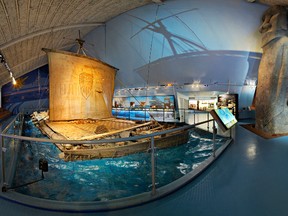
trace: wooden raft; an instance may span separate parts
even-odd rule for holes
[[[67,161],[82,160],[86,160],[106,158],[111,158],[120,157],[132,154],[143,152],[148,152],[151,147],[151,143],[150,139],[143,139],[135,142],[131,141],[125,142],[118,144],[107,146],[100,146],[94,149],[87,149],[67,150],[63,151],[64,155],[64,160]],[[190,133],[186,130],[175,133],[168,134],[163,137],[156,137],[154,140],[155,148],[160,149],[167,148],[180,145],[188,142],[188,133]]]
[[[171,124],[160,125],[159,123],[151,121],[152,122],[139,123],[132,121],[118,119],[112,118],[107,119],[95,120],[57,121],[53,122],[41,120],[37,122],[36,125],[40,130],[50,138],[57,140],[90,140],[111,139],[142,135],[164,130],[170,129],[176,126]],[[134,141],[118,142],[114,143],[114,142],[99,144],[80,144],[78,145],[53,143],[63,152],[58,155],[66,161],[83,160],[120,157],[131,154],[148,151],[150,148],[151,142],[149,138]],[[184,130],[181,130],[176,132],[170,133],[155,137],[155,147],[159,148],[166,148],[179,145],[188,142],[188,131]]]

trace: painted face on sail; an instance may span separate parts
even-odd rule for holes
[[[87,73],[88,72],[84,72],[80,74],[79,75],[79,84],[81,93],[83,97],[87,100],[89,97],[92,91],[93,83],[93,74]]]

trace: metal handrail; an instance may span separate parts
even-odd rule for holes
[[[6,149],[4,145],[4,136],[1,135],[0,141],[1,155],[1,161],[2,165],[1,169],[2,173],[2,183],[5,187],[6,182],[6,178],[5,161],[5,156]],[[21,132],[22,134],[22,129],[23,117],[24,117],[22,113],[18,113],[8,125],[7,125],[3,131],[1,131],[1,133],[2,135],[4,131],[5,133],[14,125],[13,130],[14,128],[13,133],[15,133],[15,123],[17,120],[21,121],[21,124],[19,128],[19,133]],[[14,158],[10,164],[10,169],[7,169],[11,171],[11,166],[12,168],[15,164],[13,163],[16,163],[16,158]],[[13,137],[13,142],[15,145],[15,140]],[[21,139],[18,140],[18,141],[19,142]]]
[[[25,140],[27,141],[44,142],[64,144],[70,144],[74,145],[81,144],[101,144],[107,142],[111,143],[112,142],[132,141],[133,140],[143,139],[152,137],[178,131],[181,130],[186,130],[194,128],[199,125],[207,123],[213,121],[213,118],[209,120],[205,121],[193,124],[194,125],[187,125],[177,128],[170,129],[163,131],[153,133],[149,134],[136,136],[132,137],[122,138],[111,139],[91,140],[55,140],[53,139],[43,138],[29,137],[16,135],[8,134],[1,133],[0,136],[9,138]]]
[[[6,127],[2,130],[1,135],[6,133],[9,129],[14,123],[18,118],[21,118],[19,117],[23,114],[22,113],[18,113],[11,121]]]

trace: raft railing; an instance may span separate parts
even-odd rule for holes
[[[154,133],[132,137],[111,139],[93,140],[88,141],[70,140],[56,140],[44,138],[21,136],[20,129],[22,129],[23,115],[17,115],[14,119],[1,133],[1,169],[1,176],[2,192],[0,192],[0,196],[4,197],[5,199],[25,205],[33,207],[56,211],[82,212],[91,211],[105,211],[119,209],[142,204],[165,196],[175,191],[186,184],[190,182],[208,167],[226,148],[232,141],[232,134],[231,131],[228,135],[227,141],[220,147],[216,150],[215,143],[217,132],[215,120],[211,119],[190,125],[185,125],[180,127]],[[150,149],[146,149],[151,153],[151,169],[150,173],[151,177],[151,190],[147,192],[142,193],[128,197],[120,198],[104,201],[60,201],[35,197],[19,193],[11,189],[13,170],[15,173],[16,161],[20,146],[26,141],[36,143],[46,143],[69,144],[75,145],[84,144],[92,145],[93,144],[99,144],[115,142],[122,142],[139,140],[140,139],[150,139],[151,143]],[[212,131],[213,153],[197,167],[188,173],[168,184],[157,188],[156,179],[156,155],[155,137],[170,133],[176,132],[182,130],[190,130],[198,126],[207,124],[212,122]],[[13,163],[9,162],[12,157]],[[9,179],[6,175],[10,175]]]
[[[7,185],[12,183],[18,157],[18,154],[20,150],[20,145],[21,139],[9,139],[9,142],[5,143],[3,138],[5,137],[1,136],[1,168],[2,172],[1,173],[1,178],[2,188],[5,188]],[[24,114],[20,113],[14,117],[8,125],[1,132],[1,134],[11,134],[20,136],[22,133],[24,118]],[[1,129],[2,130],[2,127],[0,127]]]

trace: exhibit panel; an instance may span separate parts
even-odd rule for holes
[[[216,107],[217,98],[216,97],[198,98],[193,97],[189,98],[189,109],[197,110],[202,111],[210,111]]]
[[[230,129],[232,127],[237,123],[237,121],[235,117],[227,107],[223,107],[225,108],[222,108],[211,110],[210,114],[211,114],[216,121],[219,126],[222,130],[222,131],[226,131]]]
[[[238,94],[223,94],[218,96],[218,100],[217,107],[220,108],[228,108],[231,113],[238,119]]]

